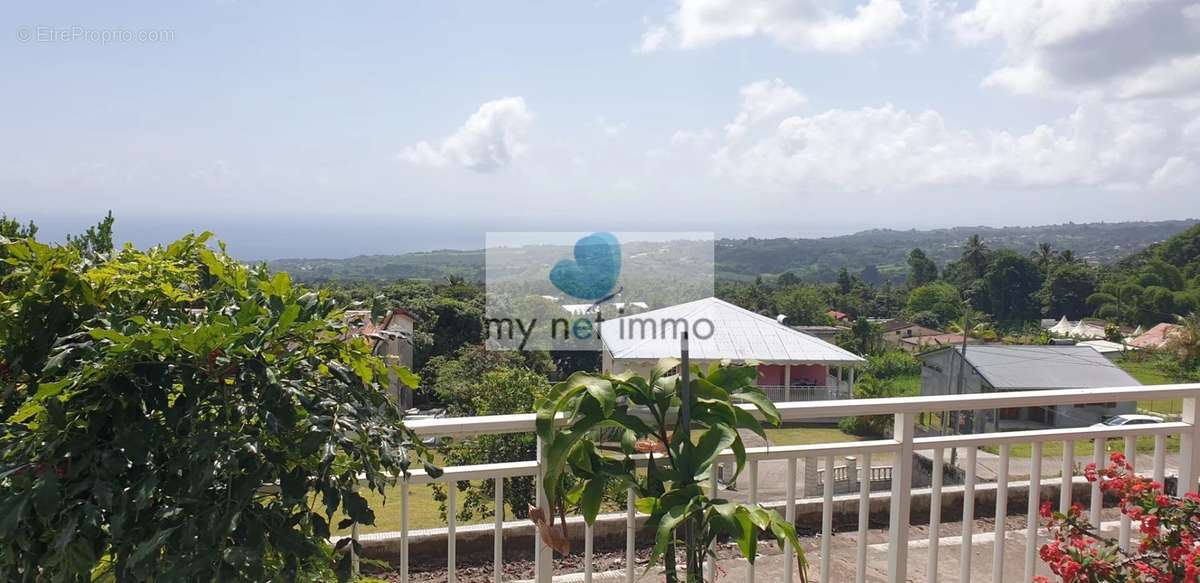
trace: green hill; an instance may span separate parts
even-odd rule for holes
[[[716,244],[717,277],[723,279],[751,279],[759,275],[771,275],[790,271],[808,281],[833,281],[838,270],[844,267],[856,273],[871,267],[878,270],[881,278],[902,279],[906,270],[905,257],[910,249],[920,247],[940,266],[959,257],[962,243],[972,234],[980,234],[991,248],[1009,248],[1021,253],[1028,253],[1044,242],[1059,250],[1070,249],[1080,258],[1096,264],[1108,264],[1159,243],[1197,224],[1197,219],[1167,221],[1069,224],[1026,227],[959,227],[944,229],[906,231],[875,229],[842,236],[821,238],[719,239]],[[481,282],[484,272],[484,256],[481,250],[440,250],[398,255],[375,255],[336,259],[281,259],[268,262],[271,268],[289,272],[297,279],[307,281],[340,280],[386,281],[400,279],[441,279],[450,275]],[[1171,248],[1170,252],[1187,256],[1188,250]]]

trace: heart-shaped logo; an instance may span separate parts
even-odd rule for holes
[[[574,248],[574,259],[564,259],[559,261],[550,272],[549,279],[557,288],[565,293],[577,298],[594,301],[603,299],[611,293],[617,282],[621,268],[621,255],[619,242],[615,236],[606,232],[599,232],[585,236],[577,241]]]

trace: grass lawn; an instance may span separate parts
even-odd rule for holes
[[[1145,385],[1170,384],[1172,380],[1162,372],[1157,362],[1152,360],[1137,362],[1121,358],[1117,363],[1120,367],[1141,383]],[[1143,409],[1165,414],[1179,414],[1181,410],[1181,399],[1173,400],[1150,400],[1138,401],[1137,405],[1139,409]]]
[[[410,529],[436,528],[446,526],[441,516],[439,503],[434,499],[432,485],[414,485],[409,488],[408,524]],[[360,533],[400,531],[400,490],[398,486],[386,490],[386,497],[376,492],[362,492],[376,516],[375,526],[362,525],[358,528]],[[465,524],[493,523],[493,517],[481,518],[477,516],[474,520],[458,523]],[[344,516],[339,511],[330,526],[334,527]],[[466,494],[460,491],[457,498],[460,509]],[[505,520],[514,520],[510,510],[505,508]],[[490,510],[492,506],[490,499],[485,506]],[[349,533],[347,529],[339,533]]]
[[[765,429],[772,445],[805,445],[862,441],[866,438],[845,433],[835,427],[830,428],[822,427],[786,427],[775,429]],[[872,464],[880,464],[891,463],[893,457],[892,453],[875,454],[872,458]]]
[[[920,395],[921,383],[921,377],[919,373],[912,375],[904,375],[896,377],[891,380],[899,392],[899,396],[916,396]]]
[[[769,428],[765,430],[769,440],[773,445],[802,445],[859,441],[864,438],[845,433],[836,428],[814,427],[785,427],[775,429]]]
[[[1058,441],[1043,443],[1043,459],[1050,458],[1060,458],[1063,452],[1063,443]],[[1151,436],[1142,436],[1137,439],[1136,450],[1139,454],[1153,454],[1155,446],[1155,439]],[[1028,443],[1010,445],[1010,457],[1019,458],[1029,458],[1032,454],[1032,445]],[[1093,452],[1093,440],[1074,441],[1075,456],[1090,456]],[[1124,451],[1124,438],[1106,439],[1106,452]],[[1166,438],[1166,448],[1168,452],[1178,452],[1180,444],[1179,436],[1171,435]],[[995,454],[999,454],[1000,446],[983,446],[982,450]]]

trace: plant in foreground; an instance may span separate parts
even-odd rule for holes
[[[1167,495],[1162,484],[1134,474],[1132,466],[1120,452],[1112,454],[1109,466],[1098,470],[1093,463],[1086,466],[1085,475],[1089,481],[1100,483],[1101,492],[1119,497],[1119,510],[1137,526],[1142,538],[1128,550],[1121,550],[1117,540],[1103,535],[1083,517],[1083,507],[1075,503],[1066,514],[1052,511],[1050,501],[1043,501],[1040,513],[1048,522],[1051,540],[1040,548],[1040,556],[1054,574],[1065,583],[1099,583],[1104,582],[1163,583],[1174,582],[1197,583],[1200,579],[1200,495],[1190,492],[1182,497]],[[1038,582],[1050,582],[1047,577],[1037,577]]]
[[[565,516],[567,505],[578,509],[588,524],[594,524],[606,486],[613,482],[635,489],[638,509],[649,515],[648,527],[656,532],[649,568],[662,558],[668,583],[680,581],[675,559],[677,547],[683,546],[686,582],[702,582],[702,565],[718,537],[731,537],[747,560],[754,562],[760,533],[795,548],[801,580],[805,581],[806,562],[793,526],[772,510],[721,499],[701,487],[722,451],[731,449],[738,474],[745,467],[746,451],[738,430],[743,428],[766,438],[756,414],[777,425],[781,416],[764,392],[753,386],[758,373],[755,366],[711,366],[706,370],[693,365],[690,383],[690,411],[695,440],[688,440],[677,414],[682,403],[682,382],[679,374],[668,374],[680,366],[678,359],[663,359],[646,378],[632,373],[600,376],[578,372],[556,386],[536,404],[538,434],[545,447],[544,486],[549,507],[530,514],[541,527],[543,539],[562,554],[568,550],[564,518],[556,532],[554,518]],[[619,450],[600,448],[598,435],[615,432],[621,435]],[[646,471],[638,471],[636,460],[640,452],[645,452]]]
[[[328,294],[294,286],[286,274],[251,268],[208,248],[206,233],[142,252],[129,246],[111,255],[84,256],[76,247],[0,238],[0,505],[0,580],[38,582],[116,581],[302,581],[332,579],[331,518],[338,510],[348,517],[339,527],[375,521],[359,483],[381,493],[424,452],[379,383],[393,373],[410,386],[417,380],[408,370],[386,366],[362,339],[348,339],[341,310]],[[349,555],[344,553],[337,563],[337,576],[349,576]]]

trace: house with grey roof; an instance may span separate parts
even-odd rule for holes
[[[1138,381],[1092,347],[1073,345],[1030,346],[1020,345],[967,346],[964,357],[961,347],[949,347],[922,354],[922,395],[942,395],[1054,389],[1121,387],[1140,385]],[[1014,408],[956,416],[959,422],[967,425],[985,420],[1000,426],[1028,426],[1075,427],[1091,425],[1109,416],[1136,412],[1136,402],[1121,402],[1094,405]]]

